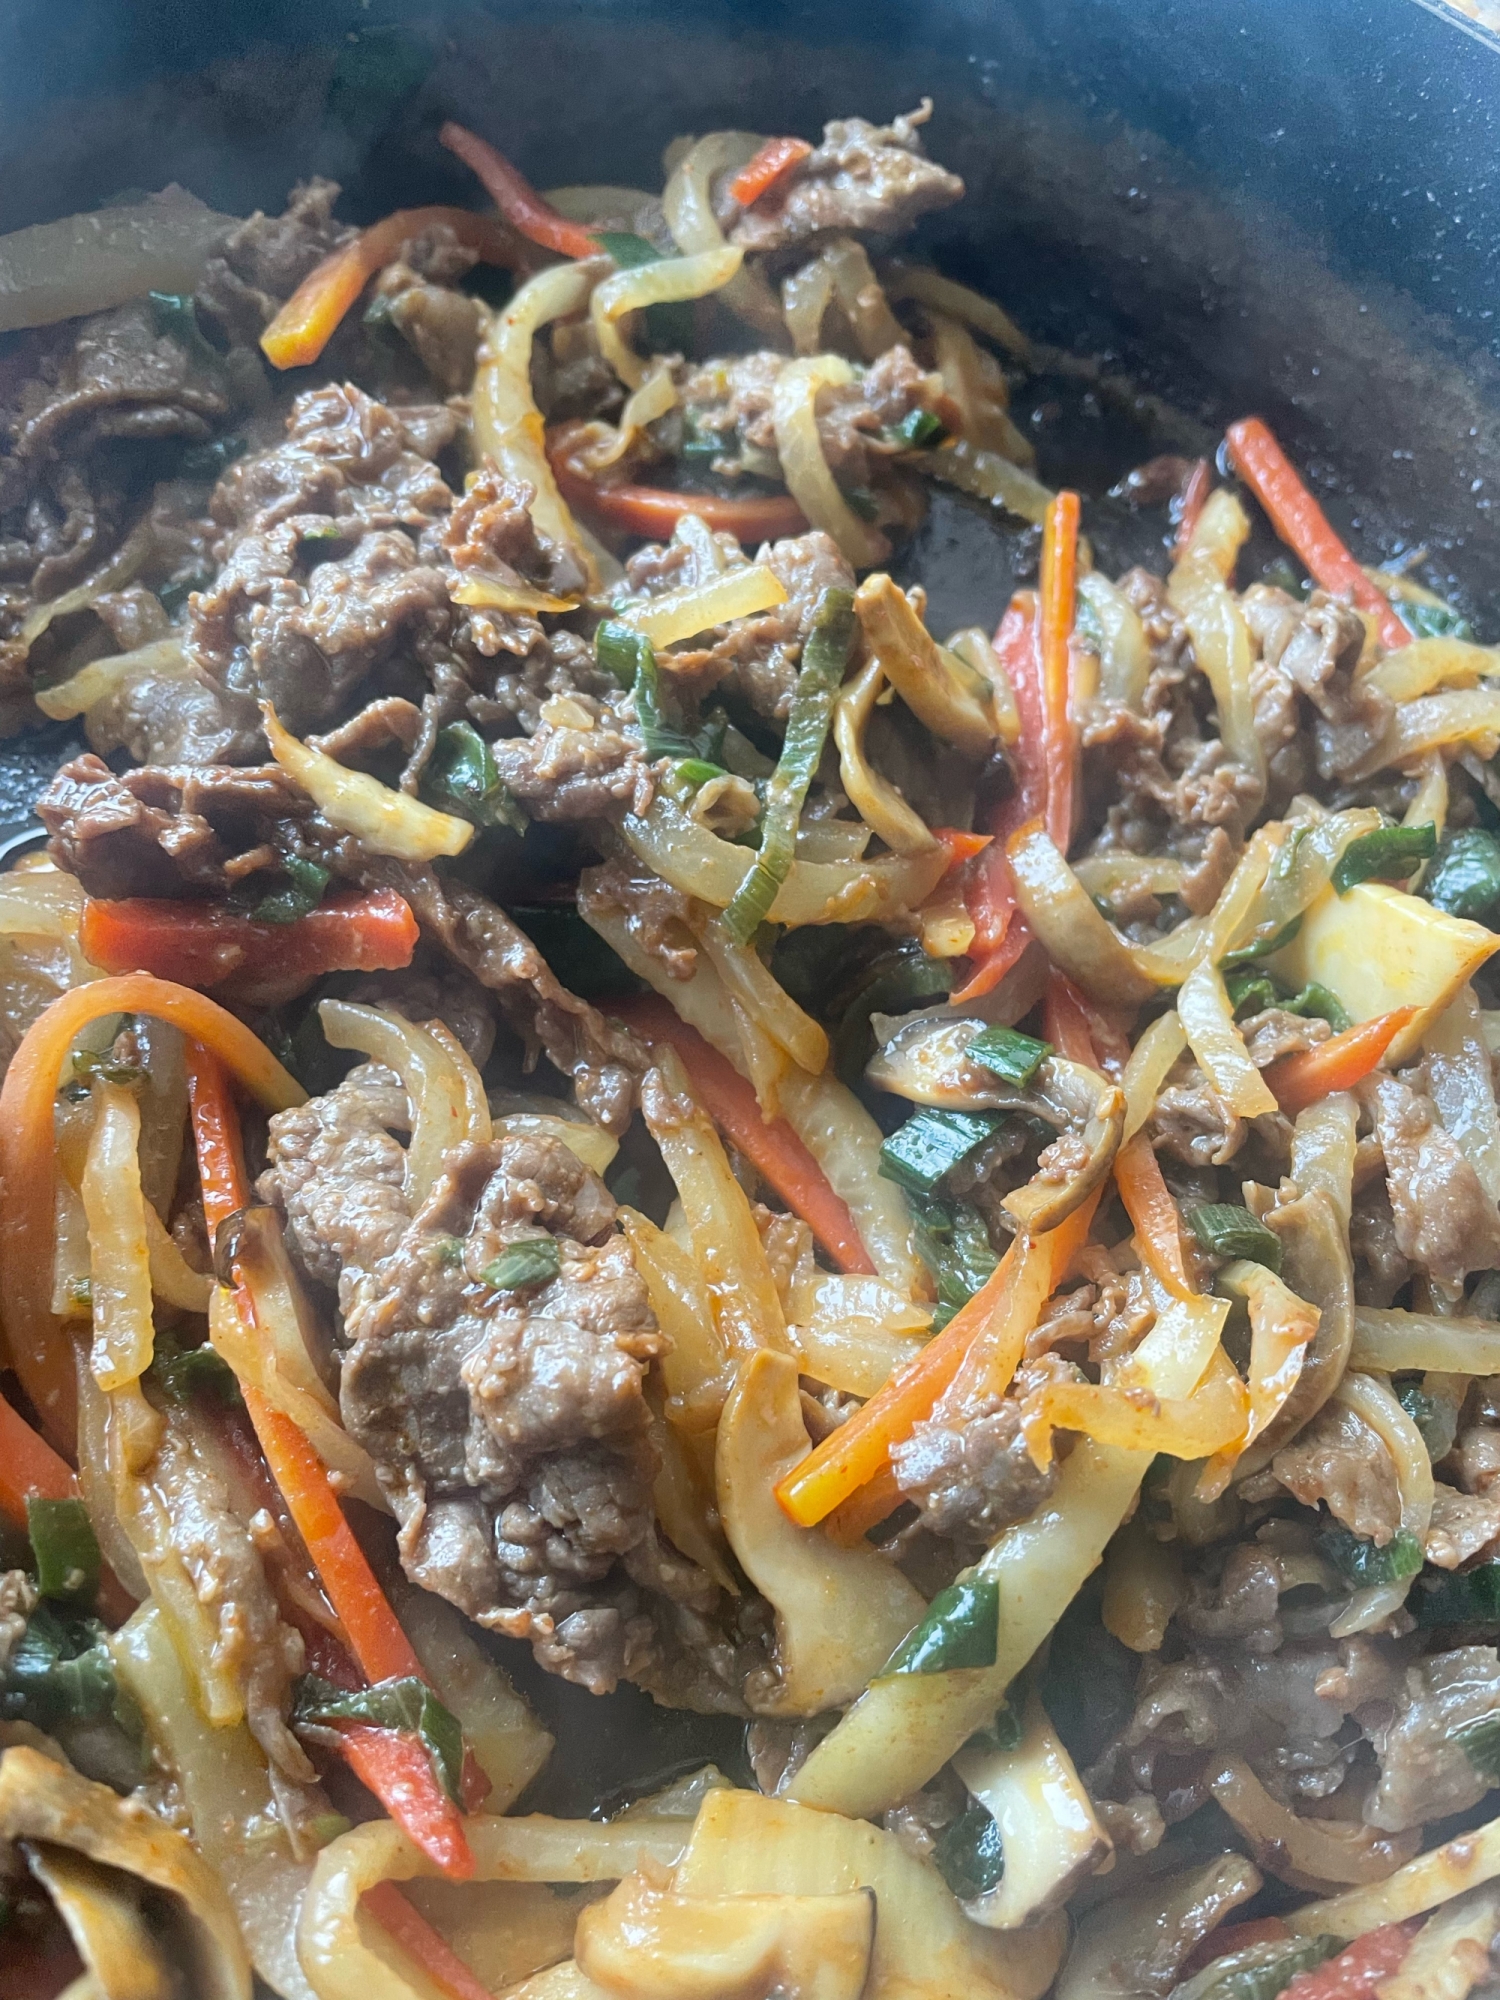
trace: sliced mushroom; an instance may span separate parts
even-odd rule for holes
[[[184,1837],[148,1811],[133,1809],[115,1793],[28,1747],[13,1747],[0,1756],[0,1837],[41,1843],[82,1856],[103,1869],[118,1870],[173,1898],[181,1911],[187,1962],[185,1988],[198,2000],[251,2000],[251,1971],[235,1920],[221,1882]]]
[[[865,1073],[872,1084],[916,1103],[961,1110],[999,1109],[1037,1117],[1074,1142],[1043,1161],[1032,1181],[1003,1198],[1003,1205],[1022,1229],[1034,1234],[1056,1227],[1099,1186],[1112,1165],[1123,1134],[1125,1107],[1124,1093],[1095,1070],[1053,1055],[1043,1060],[1030,1084],[1021,1088],[967,1056],[968,1047],[989,1025],[976,1017],[931,1015],[916,1018],[897,1030],[873,1058]]]

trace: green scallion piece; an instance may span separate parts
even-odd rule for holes
[[[843,589],[828,589],[820,599],[804,649],[780,758],[768,783],[760,854],[723,914],[723,922],[735,941],[747,944],[767,916],[792,865],[800,813],[824,746],[833,710],[853,646],[856,627],[853,593]]]
[[[1369,880],[1405,882],[1420,864],[1433,858],[1437,845],[1437,831],[1434,822],[1419,825],[1382,827],[1353,840],[1338,859],[1331,878],[1335,892],[1342,896],[1359,883]]]
[[[621,269],[634,268],[662,260],[665,254],[647,239],[633,232],[603,230],[593,232],[594,239]]]
[[[37,1568],[37,1587],[40,1597],[79,1601],[91,1600],[97,1590],[101,1564],[100,1548],[83,1500],[76,1498],[50,1499],[33,1497],[27,1501],[27,1528]]]
[[[1361,1588],[1402,1581],[1417,1574],[1423,1563],[1423,1552],[1416,1536],[1402,1529],[1383,1547],[1356,1535],[1341,1523],[1334,1522],[1319,1532],[1315,1538],[1319,1551],[1352,1583]]]
[[[460,1802],[464,1747],[461,1725],[427,1684],[414,1676],[392,1678],[358,1690],[346,1690],[311,1673],[296,1682],[290,1719],[293,1726],[337,1728],[342,1722],[358,1722],[417,1736],[428,1754],[435,1775],[454,1802]]]
[[[1205,1204],[1189,1210],[1188,1220],[1200,1244],[1210,1254],[1228,1259],[1248,1259],[1279,1273],[1282,1261],[1282,1247],[1278,1237],[1244,1207],[1228,1204]]]
[[[946,435],[945,428],[938,417],[925,409],[917,408],[912,410],[896,424],[885,427],[882,433],[883,441],[891,445],[911,449],[920,449],[937,445]]]
[[[283,864],[288,880],[286,886],[263,897],[252,912],[253,921],[279,925],[290,924],[309,914],[318,907],[330,879],[329,871],[318,863],[298,856],[284,856]]]
[[[1471,828],[1445,834],[1420,892],[1436,908],[1448,914],[1489,924],[1500,909],[1500,839],[1483,828]]]
[[[998,1650],[999,1587],[994,1581],[978,1576],[960,1580],[936,1593],[922,1622],[904,1640],[877,1678],[885,1679],[902,1675],[931,1674],[994,1665]]]
[[[1219,962],[1219,969],[1225,973],[1269,956],[1293,941],[1301,929],[1303,919],[1300,913],[1284,926],[1272,933],[1254,938],[1249,943],[1226,954]]]
[[[1459,1725],[1452,1732],[1454,1741],[1462,1748],[1475,1771],[1492,1785],[1500,1782],[1500,1714],[1481,1718]]]
[[[965,1050],[966,1057],[1022,1088],[1030,1084],[1041,1064],[1054,1054],[1052,1045],[1007,1027],[996,1025],[985,1029]]]
[[[483,1270],[481,1275],[485,1283],[499,1291],[513,1291],[533,1287],[556,1278],[560,1269],[560,1255],[554,1238],[547,1236],[526,1239],[513,1245]]]
[[[1004,1873],[1003,1845],[999,1825],[986,1807],[977,1802],[944,1829],[933,1850],[932,1861],[956,1897],[968,1902],[996,1887]]]
[[[1327,1021],[1335,1033],[1342,1033],[1354,1025],[1352,1017],[1339,999],[1330,989],[1318,982],[1312,980],[1300,992],[1283,1003],[1286,1011],[1305,1017],[1318,1017]]]
[[[1418,638],[1443,637],[1472,641],[1474,634],[1469,619],[1446,603],[1434,603],[1403,597],[1396,600],[1400,616]]]
[[[639,632],[621,620],[605,620],[597,629],[594,643],[597,662],[624,688],[632,688],[643,659],[654,665],[654,653],[648,640]]]
[[[1003,1115],[993,1111],[964,1112],[925,1107],[904,1123],[881,1147],[880,1175],[916,1193],[929,1194],[946,1173],[999,1129]]]
[[[466,720],[447,725],[438,732],[431,755],[421,777],[420,788],[425,802],[480,827],[506,826],[519,833],[524,833],[529,820],[501,779],[490,744]]]
[[[1408,1602],[1419,1626],[1426,1628],[1453,1625],[1500,1626],[1500,1562],[1488,1562],[1463,1572],[1421,1578],[1413,1587]]]

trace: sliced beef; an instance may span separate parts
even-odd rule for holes
[[[1500,1658],[1493,1647],[1466,1646],[1425,1658],[1409,1668],[1394,1695],[1394,1714],[1389,1722],[1370,1731],[1380,1763],[1380,1780],[1365,1809],[1366,1823],[1386,1831],[1399,1831],[1464,1810],[1481,1800],[1492,1784],[1463,1744],[1462,1731],[1483,1722],[1500,1729]]]
[[[398,1515],[405,1571],[492,1629],[529,1640],[545,1666],[602,1693],[627,1676],[694,1697],[696,1705],[737,1707],[733,1645],[710,1625],[718,1588],[659,1538],[651,1497],[656,1468],[642,1388],[647,1368],[664,1346],[604,1185],[555,1140],[511,1137],[455,1149],[423,1209],[414,1215],[403,1188],[404,1150],[392,1133],[410,1118],[402,1090],[390,1073],[365,1064],[329,1095],[273,1119],[263,1195],[285,1207],[290,1244],[314,1277],[336,1280],[344,1323],[340,1402],[347,1427],[369,1450]],[[558,1275],[524,1291],[496,1292],[484,1275],[515,1244],[546,1239],[556,1247]]]
[[[1440,1480],[1435,1482],[1434,1504],[1425,1546],[1426,1561],[1441,1569],[1452,1570],[1485,1554],[1500,1537],[1500,1493],[1464,1493]]]
[[[1356,671],[1366,640],[1364,624],[1350,606],[1320,590],[1313,591],[1306,605],[1268,585],[1253,585],[1244,595],[1243,612],[1261,651],[1255,684],[1258,732],[1273,755],[1273,739],[1290,712],[1291,728],[1298,727],[1296,695],[1304,697],[1313,710],[1317,774],[1328,781],[1352,768],[1380,738],[1393,711],[1389,699],[1357,682]]]
[[[992,1540],[1004,1527],[1031,1514],[1056,1486],[1057,1461],[1041,1472],[1032,1461],[1021,1429],[1019,1403],[1014,1399],[989,1396],[966,1408],[960,1422],[936,1414],[917,1425],[910,1438],[892,1449],[892,1463],[903,1497],[917,1503],[927,1529],[941,1536],[981,1542]]]
[[[1165,1085],[1159,1090],[1147,1126],[1153,1146],[1192,1169],[1225,1166],[1241,1148],[1246,1126],[1218,1094],[1191,1057],[1182,1059],[1174,1069]]]
[[[208,260],[197,293],[201,309],[222,328],[227,338],[252,346],[281,305],[324,257],[354,236],[354,229],[333,220],[332,209],[340,191],[337,183],[316,177],[293,188],[283,215],[271,218],[258,210],[228,234],[217,256]]]
[[[921,215],[956,202],[964,193],[963,181],[925,157],[917,128],[931,116],[931,102],[925,100],[918,110],[883,128],[857,117],[825,124],[822,144],[762,199],[743,212],[729,236],[748,251],[767,252],[798,246],[825,231],[867,231],[890,235],[906,232]]]
[[[1355,1411],[1340,1403],[1329,1403],[1271,1460],[1274,1477],[1308,1507],[1324,1502],[1333,1516],[1354,1534],[1384,1547],[1400,1528],[1401,1507],[1396,1465],[1382,1439]]]
[[[1332,1031],[1327,1021],[1315,1016],[1298,1016],[1278,1007],[1271,1007],[1243,1020],[1240,1026],[1251,1061],[1262,1070],[1286,1055],[1304,1053],[1329,1038]]]
[[[1500,1266],[1500,1214],[1480,1182],[1476,1170],[1441,1124],[1431,1099],[1405,1079],[1378,1073],[1361,1091],[1384,1154],[1387,1184],[1398,1250],[1435,1283],[1453,1292],[1468,1272]]]

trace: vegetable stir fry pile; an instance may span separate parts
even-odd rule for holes
[[[12,727],[64,721],[83,733],[37,806],[47,843],[0,878],[0,1859],[0,1952],[28,1993],[553,2000],[1042,2000],[1459,2000],[1488,1985],[1500,1914],[1500,987],[1500,658],[1407,562],[1367,568],[1260,419],[1232,422],[1217,456],[1125,463],[1108,499],[1059,476],[1037,384],[1104,380],[924,262],[909,232],[964,189],[923,147],[929,104],[885,127],[850,117],[809,138],[719,131],[673,143],[661,188],[534,188],[484,136],[442,127],[475,206],[411,207],[355,231],[314,182],[277,219],[217,217],[181,190],[1,239],[0,689]],[[936,485],[1020,547],[1023,588],[996,585],[991,627],[945,632],[910,555]],[[657,1756],[619,1791],[595,1757],[594,1713]],[[1111,574],[1102,552],[1129,506],[1153,562]]]

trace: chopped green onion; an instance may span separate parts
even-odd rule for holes
[[[934,446],[946,436],[945,428],[939,418],[931,412],[920,408],[914,408],[896,424],[885,426],[881,433],[883,441],[890,445],[912,449],[918,449]]]
[[[1335,1033],[1342,1033],[1354,1025],[1352,1017],[1339,999],[1329,988],[1313,980],[1307,984],[1300,993],[1289,998],[1284,1004],[1286,1011],[1305,1017],[1316,1017],[1326,1020]]]
[[[1284,1004],[1280,989],[1267,974],[1244,970],[1231,972],[1225,976],[1226,989],[1236,1018],[1246,1017]]]
[[[1428,822],[1420,825],[1381,827],[1352,841],[1342,854],[1332,873],[1332,884],[1337,894],[1344,895],[1355,885],[1368,880],[1405,881],[1414,873],[1418,865],[1433,858],[1437,845],[1437,831],[1434,823]]]
[[[173,340],[184,349],[189,358],[205,369],[218,371],[222,358],[205,337],[197,316],[196,301],[193,295],[150,291],[147,296],[157,333]]]
[[[852,487],[841,489],[843,497],[850,508],[860,519],[869,522],[875,521],[878,515],[878,505],[873,491],[867,487]]]
[[[1204,1204],[1188,1211],[1188,1220],[1201,1246],[1211,1254],[1228,1259],[1248,1259],[1279,1273],[1282,1261],[1282,1248],[1279,1238],[1245,1208],[1230,1204]]]
[[[650,759],[697,760],[704,747],[667,718],[660,672],[652,642],[620,621],[605,621],[596,634],[596,656],[602,666],[632,689],[643,746]]]
[[[996,1025],[985,1029],[965,1050],[965,1056],[1020,1087],[1029,1085],[1042,1063],[1054,1054],[1052,1045],[1007,1027]]]
[[[970,1901],[996,1887],[1004,1873],[1003,1846],[999,1826],[987,1808],[977,1802],[945,1828],[934,1846],[932,1860],[952,1892],[962,1901]]]
[[[691,414],[684,418],[681,457],[691,460],[712,460],[725,454],[735,442],[733,434],[703,428]]]
[[[985,1111],[969,1112],[923,1107],[882,1144],[879,1173],[916,1193],[929,1193],[950,1169],[996,1132],[1003,1120],[1001,1113]]]
[[[295,1686],[291,1716],[292,1726],[335,1727],[343,1721],[363,1722],[394,1731],[416,1735],[426,1749],[439,1782],[455,1802],[460,1802],[464,1747],[460,1724],[427,1684],[413,1675],[386,1680],[359,1690],[345,1690],[311,1673],[302,1677]]]
[[[679,802],[689,801],[703,785],[728,774],[723,766],[697,757],[680,758],[670,766],[662,783],[662,791]]]
[[[620,269],[635,268],[663,260],[664,256],[672,254],[663,252],[647,239],[633,232],[607,230],[593,231],[594,239]]]
[[[1489,923],[1500,904],[1500,839],[1480,827],[1446,833],[1426,874],[1421,893],[1433,906],[1453,916]]]
[[[1456,1726],[1451,1737],[1464,1751],[1475,1771],[1491,1785],[1500,1783],[1500,1715],[1481,1718]]]
[[[1435,604],[1416,599],[1401,597],[1394,600],[1401,618],[1418,638],[1445,637],[1468,641],[1473,641],[1473,629],[1469,620],[1454,608],[1444,603]]]
[[[146,1071],[141,1065],[119,1061],[108,1051],[93,1051],[84,1049],[73,1052],[72,1065],[74,1079],[79,1082],[101,1081],[124,1089],[138,1089],[145,1083]]]
[[[971,1203],[942,1201],[910,1191],[908,1195],[917,1250],[935,1280],[942,1311],[952,1314],[976,1293],[992,1274],[998,1261],[981,1213]]]
[[[1436,1399],[1417,1383],[1409,1382],[1395,1388],[1397,1400],[1421,1433],[1430,1458],[1442,1457],[1450,1446],[1449,1432]]]
[[[38,1591],[41,1597],[89,1601],[97,1591],[101,1562],[99,1546],[84,1502],[78,1498],[49,1499],[34,1497],[27,1501],[27,1529],[36,1563]]]
[[[748,943],[770,911],[794,860],[797,828],[803,804],[824,747],[833,710],[853,646],[856,628],[853,593],[836,588],[823,591],[805,644],[780,758],[768,784],[760,854],[723,914],[723,923],[736,942]]]
[[[1227,973],[1225,983],[1236,1018],[1245,1018],[1272,1008],[1304,1017],[1314,1016],[1327,1020],[1337,1033],[1353,1025],[1351,1018],[1335,994],[1318,982],[1310,982],[1297,995],[1290,995],[1265,971],[1240,970]]]
[[[965,1749],[984,1752],[1009,1751],[1019,1747],[1023,1733],[1020,1715],[1008,1702],[1000,1707],[990,1725],[975,1732],[964,1745]]]
[[[549,1236],[525,1239],[513,1245],[483,1270],[481,1276],[486,1284],[499,1291],[516,1291],[548,1282],[557,1277],[560,1270],[560,1256],[555,1238]]]
[[[471,723],[461,721],[447,725],[439,732],[419,785],[425,802],[481,827],[505,826],[518,833],[524,833],[529,820],[500,777],[491,748]]]
[[[1224,1955],[1175,1988],[1174,2000],[1276,2000],[1300,1973],[1310,1971],[1345,1950],[1345,1940],[1325,1933],[1309,1938],[1261,1942]]]
[[[254,921],[273,924],[290,924],[309,914],[319,905],[330,878],[329,870],[314,861],[288,854],[284,859],[284,868],[289,879],[288,886],[265,896],[251,913]]]
[[[654,655],[645,636],[621,620],[605,620],[597,629],[594,640],[596,660],[625,689],[633,688],[641,662],[649,657],[654,665]]]
[[[1420,1579],[1411,1592],[1408,1605],[1421,1627],[1474,1624],[1493,1627],[1500,1624],[1500,1562],[1488,1562],[1463,1572]]]
[[[151,1364],[151,1377],[170,1400],[179,1403],[189,1402],[200,1392],[229,1407],[238,1407],[242,1401],[238,1379],[223,1358],[208,1344],[187,1348],[181,1347],[167,1334],[158,1334]]]
[[[25,1721],[48,1731],[63,1723],[95,1721],[113,1714],[116,1701],[116,1682],[103,1626],[96,1620],[43,1600],[31,1612],[24,1635],[15,1643],[0,1674],[0,1721]]]
[[[1415,1575],[1423,1567],[1423,1552],[1417,1537],[1402,1529],[1383,1547],[1354,1534],[1341,1523],[1334,1522],[1317,1533],[1316,1540],[1319,1550],[1349,1581],[1360,1587],[1398,1582]]]
[[[1269,956],[1293,941],[1301,929],[1303,919],[1300,913],[1284,926],[1272,933],[1255,938],[1251,942],[1228,953],[1219,962],[1220,970],[1226,972]]]
[[[995,1581],[976,1576],[958,1581],[936,1593],[922,1621],[900,1645],[877,1679],[993,1666],[998,1652],[999,1589]]]

